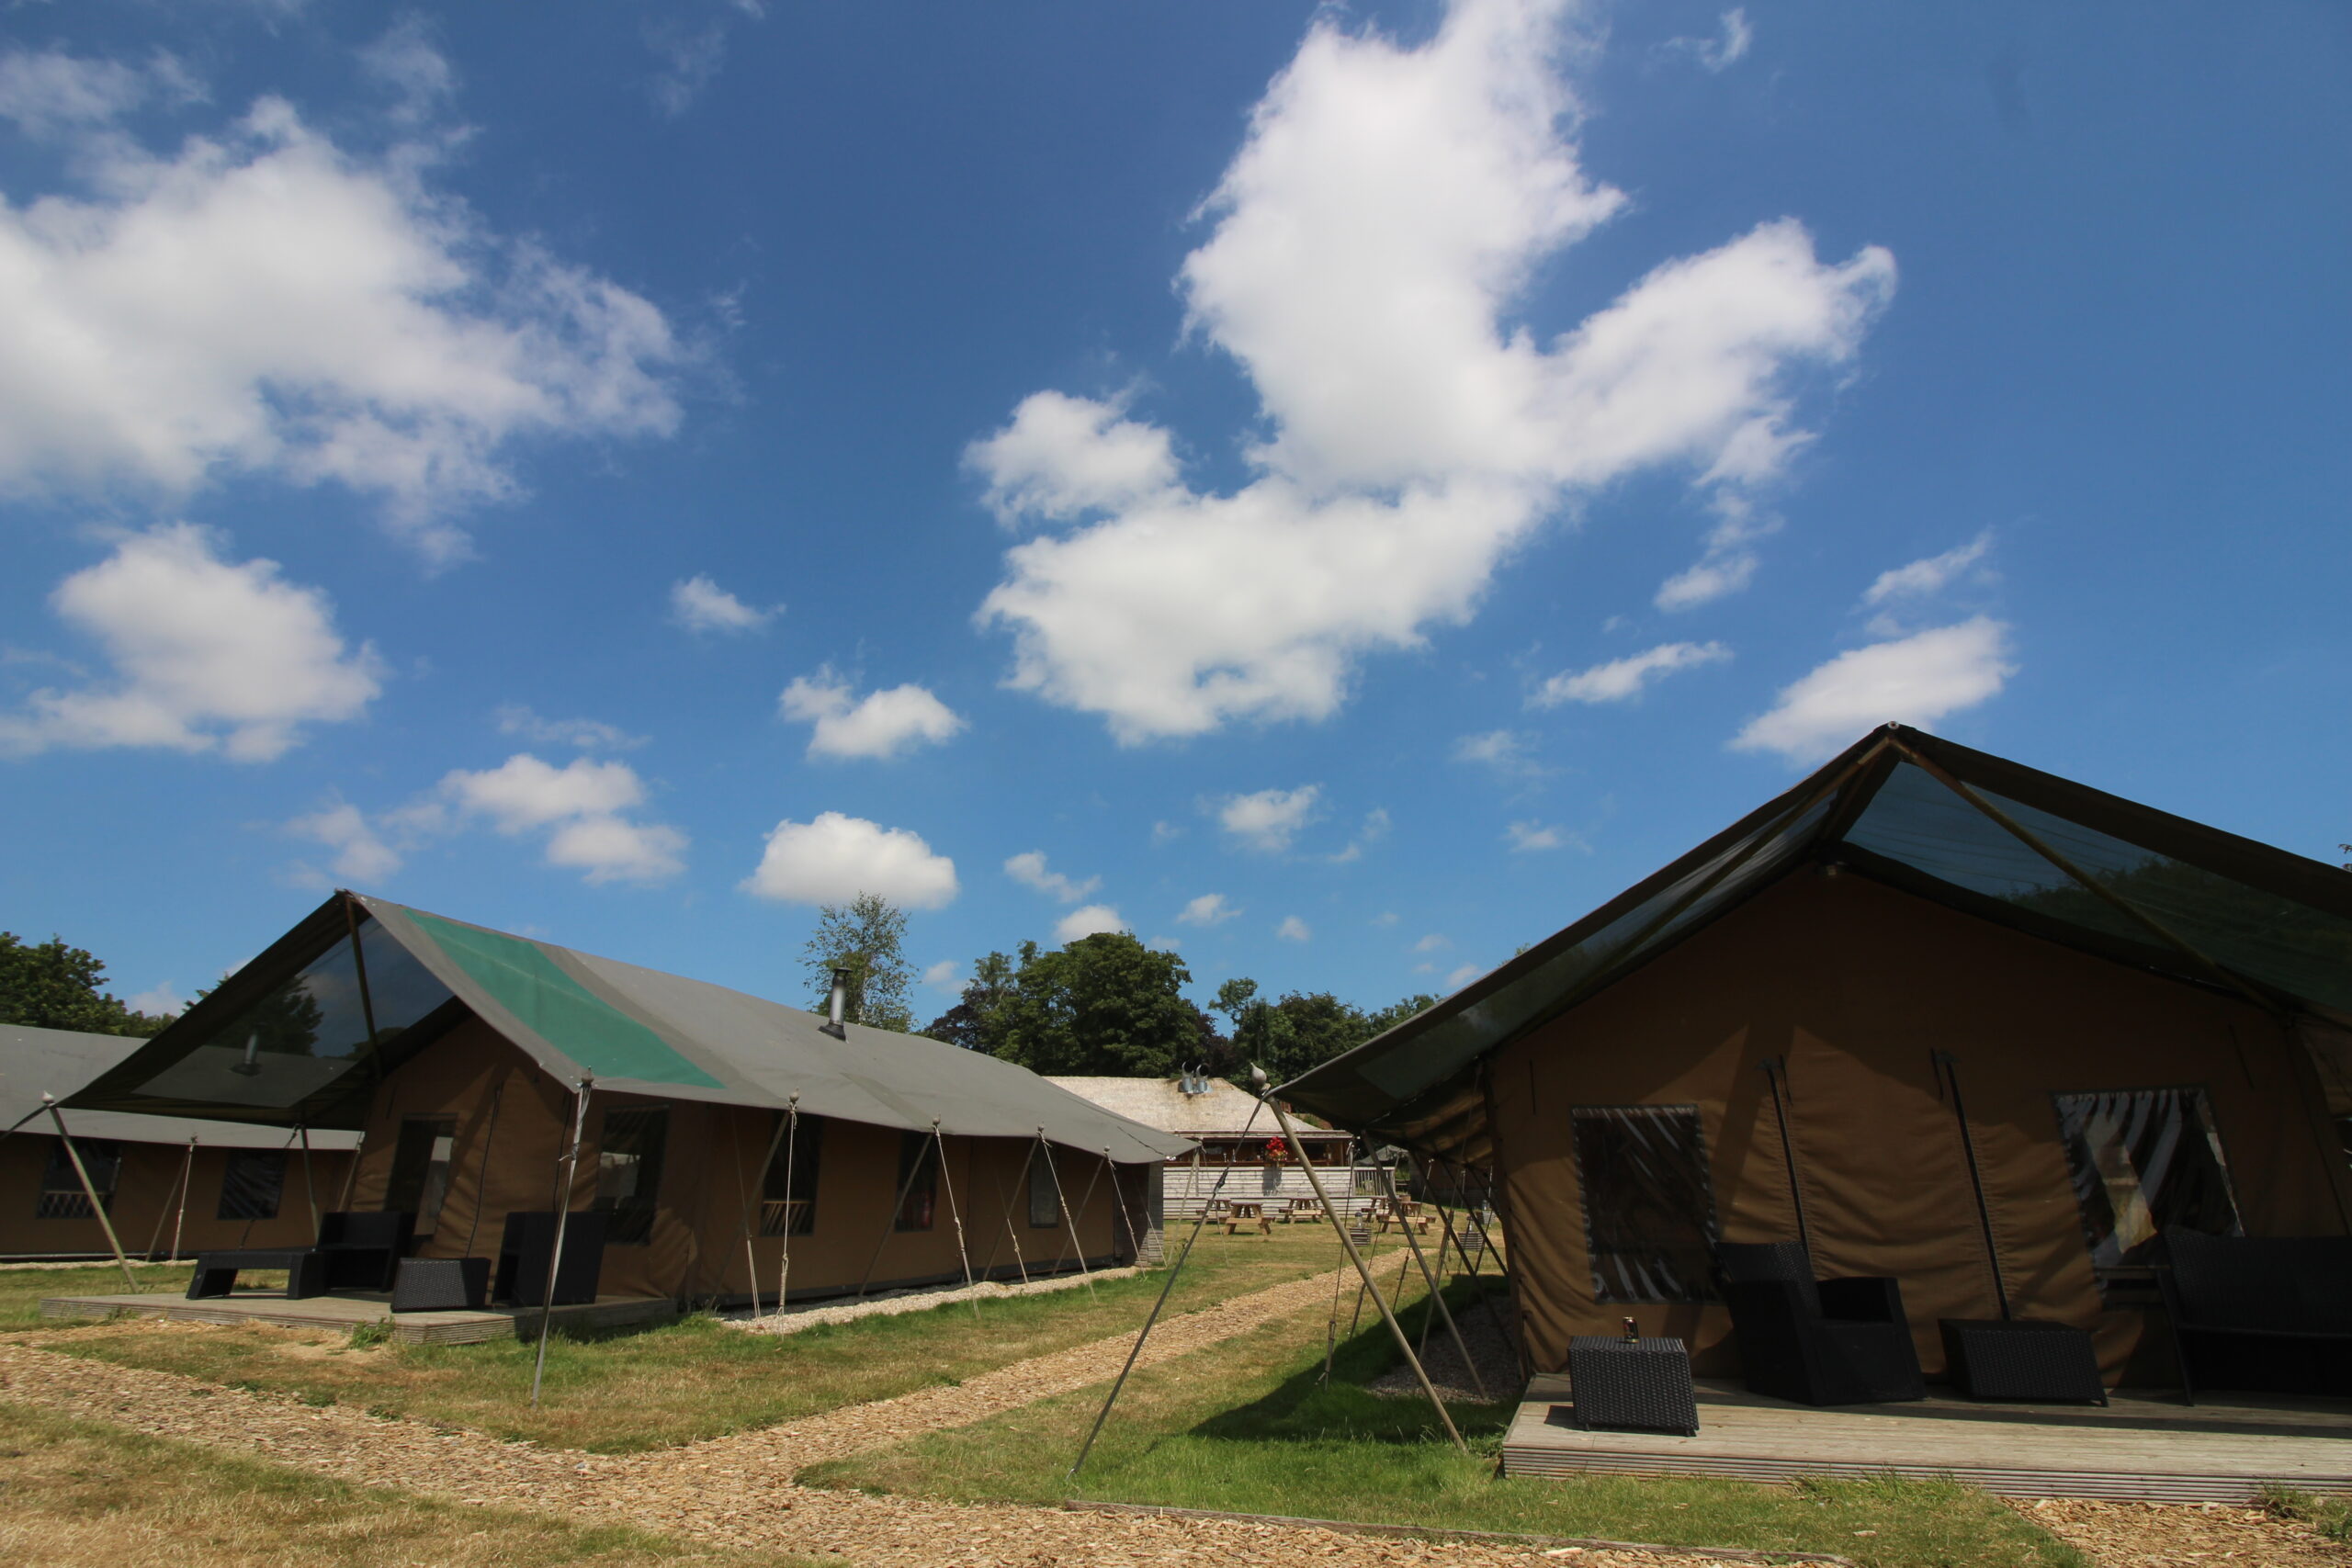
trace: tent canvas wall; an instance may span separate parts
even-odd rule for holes
[[[176,1235],[184,1256],[202,1247],[286,1245],[309,1241],[314,1233],[311,1213],[331,1208],[342,1190],[356,1137],[348,1132],[314,1133],[306,1161],[299,1136],[285,1129],[175,1117],[68,1111],[63,1118],[125,1248],[135,1255],[167,1255]],[[0,1145],[0,1258],[107,1257],[109,1245],[40,1101],[44,1092],[62,1100],[141,1046],[139,1039],[0,1024],[0,1128],[22,1124]]]
[[[899,1283],[960,1277],[956,1216],[975,1270],[1112,1257],[1130,1246],[1118,1168],[1154,1163],[1184,1145],[1057,1089],[1018,1066],[925,1039],[849,1025],[837,1039],[806,1010],[353,895],[341,894],[72,1103],[101,1109],[195,1110],[275,1124],[342,1127],[363,1134],[352,1205],[417,1211],[423,1256],[485,1255],[497,1246],[507,1213],[554,1207],[578,1089],[590,1089],[580,1178],[569,1204],[608,1211],[604,1292],[705,1300],[773,1294],[789,1228],[794,1295]],[[1034,1195],[1057,1181],[1076,1223],[1031,1224]],[[787,1148],[797,1156],[790,1213],[783,1200]]]
[[[1711,1242],[1798,1239],[1800,1200],[1820,1272],[1897,1277],[1930,1376],[1943,1364],[1937,1317],[1997,1315],[1992,1255],[2017,1312],[2089,1328],[2108,1378],[2164,1382],[2172,1372],[2163,1329],[2151,1330],[2150,1242],[2162,1225],[2254,1235],[2341,1235],[2352,1230],[2352,1178],[2337,1120],[2352,1112],[2344,1026],[2352,1021],[2352,879],[2340,871],[1892,726],[1706,845],[1437,1008],[1283,1088],[1289,1099],[1420,1151],[1487,1167],[1497,1178],[1526,1348],[1539,1371],[1562,1367],[1570,1334],[1609,1331],[1624,1315],[1691,1342],[1702,1371],[1734,1371],[1737,1349],[1707,1274]],[[1956,1077],[1984,1182],[1995,1254],[1988,1253],[1952,1097]],[[1782,1145],[1767,1061],[1781,1064],[1790,1144]]]

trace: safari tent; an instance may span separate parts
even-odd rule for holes
[[[341,891],[177,1021],[67,1100],[68,1117],[104,1112],[204,1117],[358,1134],[348,1209],[415,1213],[415,1256],[451,1258],[495,1252],[508,1213],[593,1209],[605,1215],[601,1294],[689,1301],[775,1300],[788,1242],[793,1298],[958,1279],[1099,1264],[1133,1251],[1146,1169],[1187,1145],[1058,1089],[1019,1066],[938,1042],[846,1023],[836,1037],[821,1016],[721,987]],[[565,1154],[579,1127],[578,1177],[567,1196]]]
[[[322,1129],[306,1139],[292,1130],[230,1122],[117,1112],[71,1111],[61,1115],[91,1183],[125,1248],[136,1255],[161,1257],[209,1247],[285,1245],[311,1235],[315,1213],[333,1207],[347,1174],[355,1136]],[[62,1258],[111,1256],[111,1247],[42,1097],[63,1100],[141,1045],[136,1038],[0,1024],[0,1129],[15,1128],[0,1145],[0,1258]]]
[[[1804,1241],[1819,1275],[1898,1279],[1922,1368],[1934,1378],[1945,1363],[1938,1318],[1991,1318],[2005,1290],[2016,1313],[2090,1330],[2106,1382],[2172,1382],[2174,1364],[2152,1271],[2159,1232],[2342,1237],[2352,1226],[2352,874],[1901,727],[1889,726],[1657,874],[1428,1011],[1283,1087],[1282,1095],[1337,1122],[1492,1178],[1506,1230],[1521,1342],[1533,1371],[1562,1371],[1571,1335],[1611,1332],[1628,1315],[1647,1334],[1683,1337],[1702,1375],[1736,1371],[1737,1349],[1710,1269],[1715,1244]]]

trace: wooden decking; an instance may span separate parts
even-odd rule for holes
[[[121,1314],[181,1321],[223,1324],[254,1323],[345,1332],[366,1324],[389,1323],[394,1343],[463,1344],[536,1335],[540,1314],[537,1308],[490,1307],[481,1310],[391,1314],[388,1294],[352,1292],[293,1300],[272,1294],[240,1292],[230,1296],[191,1300],[175,1292],[46,1297],[40,1305],[43,1318],[78,1319],[104,1318]],[[604,1330],[666,1321],[676,1314],[675,1303],[666,1298],[601,1296],[593,1303],[558,1306],[551,1313],[558,1329]]]
[[[1782,1483],[1803,1476],[1947,1476],[1999,1495],[2200,1503],[2254,1501],[2267,1483],[2318,1493],[2352,1494],[2352,1402],[2236,1394],[2188,1407],[2174,1393],[2118,1393],[2108,1406],[1987,1404],[1948,1396],[1905,1404],[1817,1409],[1753,1395],[1733,1384],[1702,1382],[1699,1390],[1700,1431],[1696,1437],[1584,1430],[1576,1426],[1566,1379],[1540,1376],[1530,1386],[1501,1450],[1507,1474],[1562,1476],[1587,1473],[1698,1475]]]

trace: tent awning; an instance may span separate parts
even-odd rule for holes
[[[1014,1065],[925,1038],[853,1025],[836,1041],[809,1012],[718,987],[429,914],[385,900],[341,892],[148,1043],[67,1100],[73,1108],[357,1129],[379,1078],[469,1014],[478,1017],[557,1078],[608,1091],[781,1109],[795,1099],[803,1111],[892,1127],[975,1136],[1035,1136],[1125,1163],[1157,1161],[1192,1147],[1188,1142],[1112,1113]]]
[[[1494,1052],[1594,995],[1800,865],[1828,862],[1959,909],[2134,967],[2239,996],[2283,1017],[2352,1027],[2352,874],[1893,724],[1874,731],[1804,781],[1616,898],[1420,1014],[1282,1087],[1282,1096],[1332,1121],[1428,1152],[1477,1162],[1487,1154],[1478,1066]]]

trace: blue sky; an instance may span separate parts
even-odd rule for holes
[[[248,958],[334,885],[771,995],[794,996],[814,903],[869,886],[907,903],[927,1015],[975,954],[1113,923],[1182,950],[1204,994],[1233,974],[1374,1004],[1459,984],[1679,854],[1881,719],[1895,718],[2312,855],[2352,836],[2346,762],[2352,220],[2352,21],[2341,6],[1658,5],[727,5],[379,7],[100,3],[0,10],[0,926],[95,948],[124,994],[160,1004]]]

